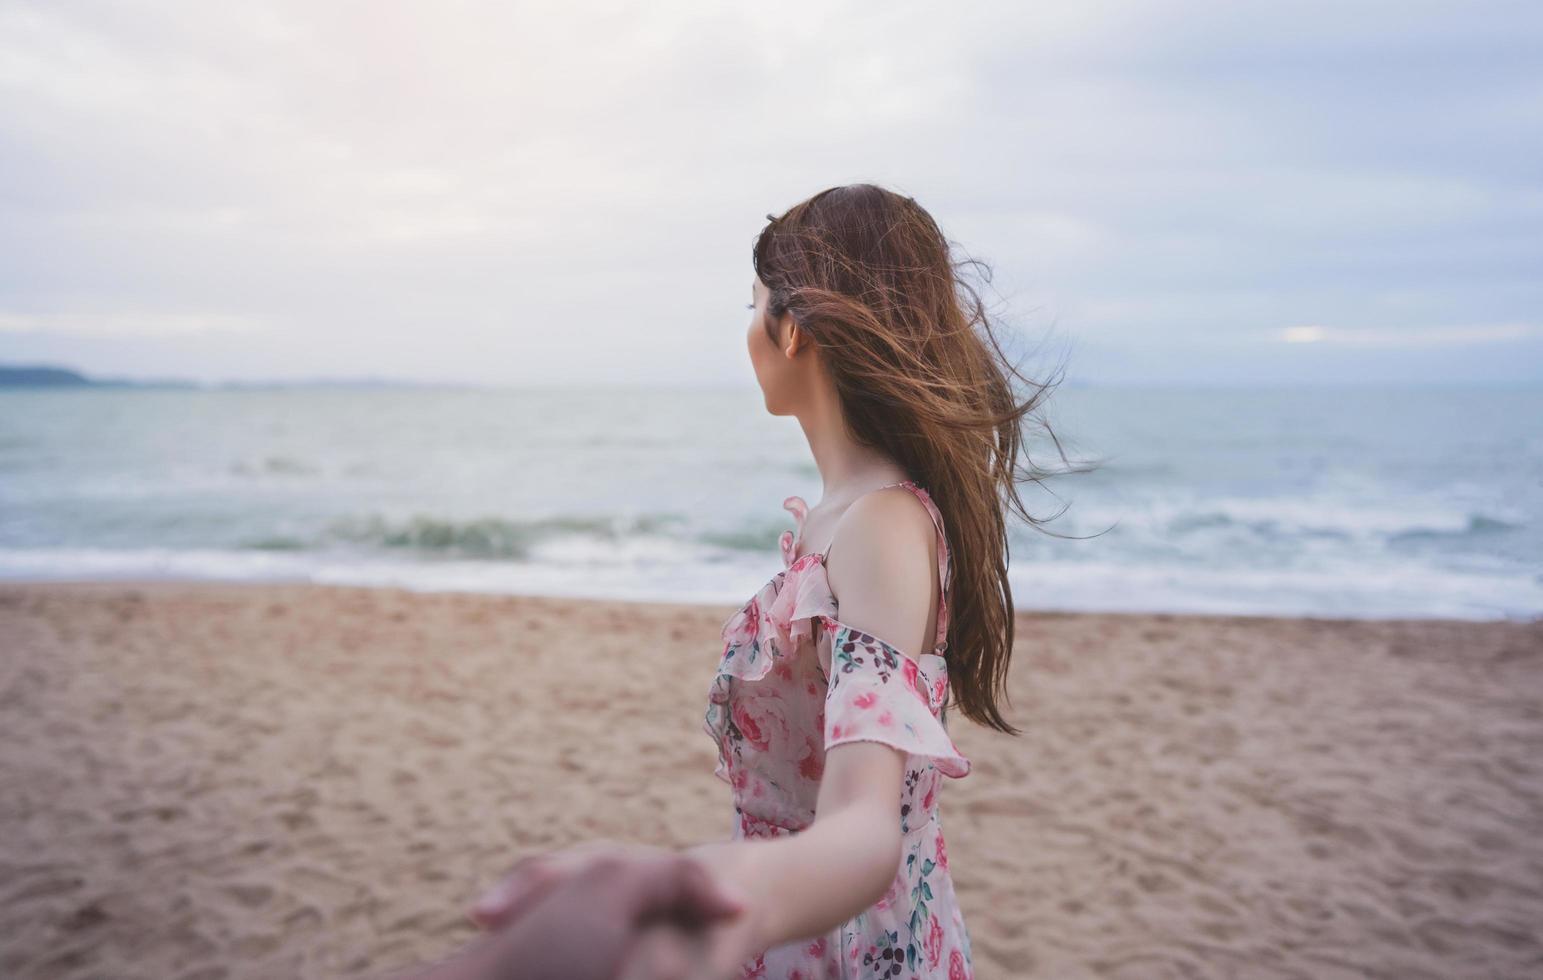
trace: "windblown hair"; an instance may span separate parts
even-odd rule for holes
[[[1038,530],[1048,521],[1030,515],[1019,495],[1018,482],[1042,483],[1051,473],[1028,462],[1024,427],[1061,379],[1039,384],[1021,374],[1005,357],[977,291],[961,275],[966,266],[990,270],[975,258],[955,262],[949,243],[932,217],[913,199],[869,183],[825,189],[770,220],[753,243],[754,270],[769,291],[765,328],[776,344],[776,326],[785,312],[813,342],[834,382],[847,424],[856,442],[884,453],[928,491],[943,516],[951,557],[948,634],[945,651],[954,703],[972,721],[1009,734],[1020,734],[1001,713],[1014,637],[1014,607],[1007,571],[1010,548],[1004,511],[1009,508]],[[1075,471],[1047,421],[1039,420],[1070,472]],[[1011,382],[1015,376],[1028,384],[1030,395],[1020,403]]]

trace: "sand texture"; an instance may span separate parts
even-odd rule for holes
[[[599,836],[679,846],[727,836],[732,808],[701,721],[726,608],[273,585],[0,584],[0,977],[171,980],[376,976],[441,957],[476,935],[462,908],[520,855]],[[975,772],[946,786],[941,815],[980,977],[1543,978],[1543,623],[1384,622],[1148,615],[1020,615],[1011,715],[1026,731],[1018,739],[985,731],[950,713],[951,730]]]

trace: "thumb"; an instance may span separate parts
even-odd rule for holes
[[[499,881],[467,911],[467,917],[484,930],[500,929],[513,922],[546,896],[558,883],[560,876],[544,866],[538,865],[518,874],[512,874]]]

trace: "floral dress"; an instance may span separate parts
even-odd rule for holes
[[[799,536],[785,530],[780,539],[784,567],[723,625],[724,650],[709,692],[705,729],[720,748],[715,774],[732,785],[734,804],[733,840],[794,835],[812,825],[827,750],[852,741],[880,741],[908,753],[896,814],[903,840],[901,860],[888,892],[876,904],[821,936],[774,946],[741,966],[741,980],[854,980],[872,978],[941,978],[963,980],[973,977],[970,943],[953,886],[937,807],[943,777],[962,778],[971,766],[952,743],[943,723],[948,684],[945,660],[949,559],[941,515],[927,491],[910,481],[901,481],[927,508],[938,532],[939,579],[942,590],[933,651],[912,658],[884,640],[840,622],[821,552],[794,558],[808,508],[799,496],[782,503],[797,521]]]

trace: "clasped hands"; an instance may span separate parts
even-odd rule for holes
[[[596,841],[519,860],[466,914],[489,934],[456,959],[404,980],[702,980],[727,980],[755,950],[751,949],[758,912],[756,900],[713,871],[700,856],[640,845]]]

